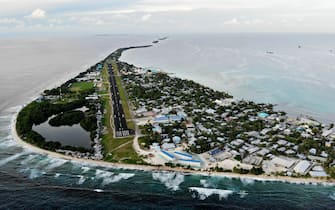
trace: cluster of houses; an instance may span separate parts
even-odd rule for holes
[[[307,117],[290,118],[284,112],[274,111],[272,104],[258,104],[248,101],[234,99],[225,93],[216,91],[198,84],[194,82],[173,77],[161,72],[156,72],[123,64],[122,75],[128,92],[136,109],[135,113],[139,123],[152,125],[152,134],[160,134],[160,140],[152,143],[150,149],[155,150],[160,149],[163,156],[168,160],[178,162],[179,158],[175,154],[176,150],[187,151],[193,155],[199,155],[198,160],[202,162],[201,166],[210,168],[227,159],[237,161],[236,167],[243,165],[254,167],[262,167],[266,173],[279,173],[287,175],[308,175],[322,177],[327,176],[326,169],[334,156],[334,150],[335,130],[332,125],[324,125]],[[175,126],[172,133],[165,133],[168,127]]]
[[[94,143],[93,147],[94,151],[93,156],[92,154],[91,159],[100,160],[104,159],[103,158],[103,148],[101,143],[102,139],[103,124],[102,123],[103,115],[101,111],[101,105],[98,101],[96,104],[97,113],[96,111],[96,115],[97,123],[96,135],[93,141]]]

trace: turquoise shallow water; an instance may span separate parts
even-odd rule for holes
[[[36,154],[19,146],[13,141],[10,131],[10,125],[15,112],[21,107],[7,104],[21,105],[23,99],[18,100],[14,97],[6,97],[7,92],[1,92],[1,99],[0,125],[0,209],[86,209],[219,209],[330,209],[334,209],[335,201],[335,186],[304,184],[293,184],[278,182],[268,182],[245,179],[241,180],[222,177],[214,177],[179,174],[168,172],[151,172],[106,168],[89,165],[84,165],[64,160],[51,158],[44,155]],[[26,85],[31,85],[30,89],[37,89],[42,85],[44,89],[46,84],[41,85],[41,78],[40,71],[29,71],[29,81],[22,81],[26,86],[20,87],[14,81],[4,86],[0,83],[1,88],[18,94],[27,89]],[[67,70],[59,71],[64,73],[49,73],[49,78],[53,75],[68,74]],[[73,64],[79,65],[81,60],[86,60],[80,55]],[[61,55],[63,49],[58,51],[53,48],[52,53]],[[35,95],[30,92],[25,95],[26,99]],[[184,68],[185,75],[190,74],[189,68]],[[209,71],[208,78],[218,74]],[[219,80],[212,85],[219,85],[223,82]],[[55,67],[61,68],[62,64],[58,62]],[[199,75],[199,79],[207,80],[206,77]],[[200,65],[201,61],[193,60]],[[16,87],[11,88],[10,84]],[[187,62],[183,61],[180,65]]]
[[[122,59],[136,65],[147,67],[155,67],[188,79],[192,79],[219,90],[227,91],[236,97],[261,102],[267,102],[278,104],[278,109],[288,111],[291,115],[307,114],[325,122],[335,122],[335,116],[335,69],[335,36],[329,35],[283,34],[227,34],[223,35],[203,35],[173,36],[152,48],[124,52]]]

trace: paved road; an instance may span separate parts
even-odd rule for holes
[[[115,73],[111,64],[108,64],[108,69],[110,77],[109,76],[110,83],[111,101],[113,109],[113,117],[115,132],[115,136],[117,137],[128,136],[132,134],[131,130],[127,127],[127,123],[122,105],[122,104],[119,91],[117,86],[115,77]]]

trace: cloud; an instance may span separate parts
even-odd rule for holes
[[[145,14],[147,15],[143,15],[141,18],[142,21],[147,21],[153,16],[150,14]]]
[[[42,19],[46,17],[46,11],[45,11],[41,9],[38,8],[36,9],[28,16],[29,18],[38,19]]]
[[[232,19],[228,20],[227,20],[222,23],[225,25],[236,25],[241,23],[235,18]]]
[[[23,27],[25,25],[23,21],[19,20],[18,20],[15,18],[1,18],[0,21],[0,28],[1,26],[10,27]]]
[[[0,0],[0,26],[8,28],[22,24],[27,28],[34,24],[40,24],[41,29],[55,26],[68,29],[67,32],[75,32],[75,30],[86,30],[90,32],[96,29],[110,31],[118,31],[126,33],[139,32],[151,33],[149,32],[177,33],[181,31],[186,31],[195,33],[200,32],[294,32],[335,32],[332,21],[335,17],[335,0],[329,0],[251,0],[125,0],[121,1],[111,0],[94,1],[90,0]],[[100,27],[108,25],[114,27]]]

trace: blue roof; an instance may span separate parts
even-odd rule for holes
[[[169,116],[170,120],[176,121],[180,121],[182,118],[182,116],[176,115],[177,116],[171,115]]]
[[[216,148],[208,152],[209,153],[207,154],[214,155],[222,151],[220,148]]]
[[[173,153],[187,157],[192,158],[192,155],[186,153],[178,152],[177,151]]]
[[[153,120],[158,121],[164,121],[170,119],[166,116],[160,116],[162,117],[157,117]]]
[[[201,163],[201,161],[200,160],[188,159],[179,159],[179,161],[192,162]]]
[[[258,112],[258,117],[264,118],[269,116],[269,114],[264,112],[260,112],[259,114]]]
[[[159,126],[154,126],[152,129],[153,132],[161,132],[162,128]]]
[[[170,153],[164,150],[161,150],[161,152],[171,158],[175,158],[173,157],[175,156]]]

